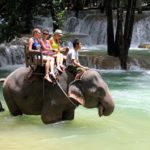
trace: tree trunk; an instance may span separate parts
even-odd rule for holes
[[[53,22],[53,31],[54,31],[59,28],[58,19],[56,16],[56,9],[53,5],[53,0],[51,0],[50,3],[50,9]]]
[[[128,0],[128,7],[126,17],[125,23],[124,34],[124,47],[121,51],[120,59],[121,61],[121,68],[123,69],[127,69],[127,64],[128,52],[130,47],[132,36],[134,21],[135,11],[136,5],[136,1],[138,0]]]
[[[72,8],[75,12],[75,17],[78,17],[79,13],[80,10],[84,10],[83,9],[85,2],[85,0],[74,0],[73,3],[73,8]]]
[[[34,2],[33,2],[30,0],[25,0],[27,1],[23,0],[22,3],[22,7],[23,11],[22,9],[22,14],[25,14],[23,18],[24,20],[21,21],[25,21],[24,28],[24,33],[30,33],[30,31],[32,27],[33,13],[34,15],[33,8],[34,4],[35,6]]]
[[[114,40],[114,35],[113,24],[112,9],[112,0],[107,0],[106,4],[106,8],[107,20],[107,41],[108,49],[107,47],[108,53],[108,55],[115,56],[115,51],[114,47],[115,49]]]
[[[101,13],[104,13],[105,9],[106,5],[105,7],[106,1],[105,0],[101,0],[101,1],[98,7]]]
[[[7,19],[8,23],[7,28],[5,30],[5,34],[7,41],[8,42],[9,42],[14,38],[16,34],[15,35],[16,31],[16,18],[17,20],[16,11],[16,0],[13,1],[9,0],[8,1],[7,7],[8,17]]]
[[[137,6],[138,14],[142,14],[142,0],[137,0]]]
[[[116,31],[115,46],[115,55],[116,57],[120,56],[121,52],[121,51],[123,48],[124,43],[123,42],[123,22],[122,24],[123,20],[123,11],[122,4],[120,0],[117,0],[117,26]]]
[[[125,57],[124,59],[125,53],[124,45],[123,34],[123,23],[122,25],[123,19],[123,11],[122,4],[120,0],[117,0],[117,22],[116,37],[115,46],[116,52],[116,56],[119,56],[120,62],[121,67],[122,65],[122,64],[125,60],[124,61]]]

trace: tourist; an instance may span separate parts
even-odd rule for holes
[[[29,40],[28,44],[28,48],[29,52],[36,52],[37,54],[37,52],[41,53],[41,46],[40,42],[41,36],[41,30],[38,28],[34,28],[32,32],[32,36]],[[45,79],[50,82],[52,82],[52,81],[49,76],[50,64],[50,59],[46,59],[48,58],[44,59],[45,63],[45,74],[44,79]]]
[[[49,40],[49,42],[53,51],[56,52],[57,56],[58,59],[56,61],[57,65],[57,69],[62,72],[64,68],[63,62],[64,58],[64,56],[61,52],[61,51],[65,51],[67,49],[60,46],[60,37],[63,35],[62,30],[58,29],[56,30],[55,30],[54,34]]]
[[[50,60],[50,68],[51,72],[50,70],[50,76],[54,78],[55,80],[56,78],[54,71],[54,62],[55,64],[54,57],[55,53],[52,51],[48,40],[49,32],[49,30],[48,29],[44,29],[43,31],[41,40],[40,40],[42,52],[45,58]]]

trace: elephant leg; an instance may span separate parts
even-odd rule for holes
[[[5,100],[9,109],[10,113],[14,116],[22,115],[22,112],[21,111],[15,103],[13,99],[13,95],[12,97],[10,92],[9,91],[6,95],[4,90],[4,94],[3,92]]]
[[[22,115],[22,113],[18,107],[13,101],[9,100],[10,101],[6,101],[8,107],[11,114],[14,116]]]
[[[41,118],[43,122],[43,123],[47,124],[54,123],[60,121],[62,121],[62,112],[60,106],[52,106],[51,104],[47,104],[43,106],[41,114]]]
[[[67,110],[63,112],[63,114],[62,119],[65,120],[73,120],[74,118],[74,112],[75,114],[74,110]]]

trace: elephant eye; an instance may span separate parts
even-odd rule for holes
[[[105,92],[103,88],[99,87],[97,91],[98,94],[100,98],[103,98],[105,96]]]
[[[98,88],[93,87],[91,88],[87,91],[87,93],[89,96],[93,96],[101,99],[102,98],[105,96],[105,92],[103,88],[102,87],[98,87]]]

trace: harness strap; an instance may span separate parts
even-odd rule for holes
[[[59,87],[67,99],[76,107],[78,106],[69,98],[67,94],[63,89],[57,80],[55,81],[56,83]],[[45,80],[43,78],[43,99],[45,96]]]
[[[76,107],[78,106],[69,98],[67,94],[62,88],[58,81],[56,79],[56,82],[59,87],[68,100]]]

